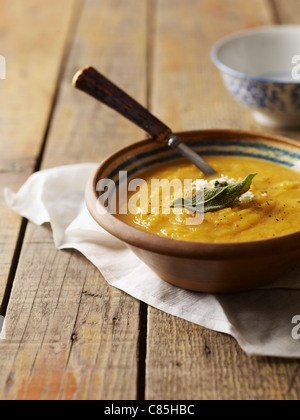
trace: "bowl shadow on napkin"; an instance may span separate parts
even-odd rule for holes
[[[300,356],[300,342],[292,338],[292,330],[293,328],[292,319],[296,314],[300,312],[299,304],[300,300],[300,290],[286,289],[259,289],[248,292],[243,292],[235,294],[224,295],[216,294],[215,297],[221,306],[232,328],[231,334],[235,337],[244,350],[249,354],[256,355],[260,355],[267,354],[271,356],[281,357]]]

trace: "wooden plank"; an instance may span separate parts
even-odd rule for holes
[[[299,400],[300,392],[299,363],[295,361],[271,358],[247,356],[232,337],[209,330],[187,322],[159,311],[149,308],[149,326],[147,370],[146,383],[146,399],[153,399],[157,398],[169,400],[291,400]]]
[[[34,227],[29,223],[6,317],[7,340],[0,342],[0,399],[135,399],[137,394],[139,319],[140,303],[129,296],[109,286],[98,271],[84,258],[76,252],[56,252],[50,233],[47,229]],[[134,95],[142,102],[146,103],[146,90],[147,3],[136,0],[86,0],[83,9],[63,77],[44,156],[42,167],[89,161],[102,160],[108,153],[140,137],[142,132],[115,114],[71,87],[72,77],[79,67],[91,63]]]
[[[81,92],[69,87],[74,75],[81,67],[90,64],[117,84],[143,104],[147,104],[146,92],[147,86],[146,52],[147,38],[147,2],[141,2],[140,6],[137,0],[131,0],[125,5],[123,0],[115,0],[110,3],[106,0],[89,0],[84,13],[67,68],[61,88],[61,96],[64,100],[59,100],[56,109],[55,116],[50,132],[51,136],[46,148],[47,157],[43,162],[43,166],[48,168],[61,164],[71,164],[75,162],[100,161],[121,147],[146,137],[145,133],[130,122],[94,99]]]
[[[246,111],[232,100],[223,86],[217,71],[210,62],[209,53],[211,46],[221,37],[229,33],[248,27],[271,23],[270,3],[257,0],[251,2],[234,0],[192,0],[188,2],[177,0],[157,0],[156,28],[153,49],[154,70],[153,74],[152,111],[161,116],[164,121],[176,130],[217,127],[262,130]],[[146,399],[192,400],[203,399],[300,399],[299,365],[297,361],[276,360],[267,358],[249,357],[241,350],[235,340],[228,336],[207,330],[149,307],[148,314],[148,340],[146,372]]]
[[[75,0],[66,0],[61,8],[61,1],[57,0],[49,2],[46,6],[38,0],[29,0],[25,2],[12,2],[8,0],[0,0],[0,23],[1,41],[0,54],[6,58],[6,80],[0,80],[1,97],[0,104],[0,137],[1,141],[0,164],[0,230],[1,234],[0,245],[0,307],[2,301],[20,229],[21,218],[11,212],[4,202],[2,190],[6,187],[17,189],[34,169],[43,140],[52,103],[61,61],[70,25]]]
[[[133,321],[138,319],[139,304],[124,294],[108,286],[99,272],[78,253],[57,251],[53,245],[52,234],[48,228],[37,228],[31,225],[27,231],[19,267],[6,320],[6,342],[0,342],[0,364],[1,368],[0,391],[1,399],[37,400],[42,399],[84,399],[129,398],[134,395],[136,383],[136,343],[138,336],[138,325]]]
[[[253,120],[249,112],[235,102],[225,88],[217,70],[211,62],[210,57],[210,51],[215,42],[224,36],[236,31],[269,23],[269,9],[264,1],[256,0],[252,2],[232,0],[224,2],[217,0],[192,0],[186,3],[179,0],[172,1],[172,7],[170,0],[157,0],[157,11],[155,37],[153,49],[153,87],[151,102],[153,107],[152,111],[159,115],[169,126],[178,131],[206,128],[246,128],[259,131],[261,127]]]

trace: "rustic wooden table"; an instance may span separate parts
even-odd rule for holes
[[[92,64],[134,96],[176,130],[207,128],[233,128],[262,130],[241,107],[234,102],[224,88],[217,71],[210,62],[209,54],[212,44],[224,35],[244,28],[274,23],[300,23],[300,0],[32,0],[20,1],[0,0],[0,54],[7,59],[7,79],[0,81],[0,119],[1,123],[0,190],[7,186],[16,191],[33,171],[58,165],[101,160],[115,150],[144,137],[144,133],[110,110],[74,90],[71,85],[72,75],[83,65]],[[0,196],[0,293],[1,315],[5,315],[10,326],[6,340],[0,341],[0,399],[193,399],[300,399],[300,361],[247,356],[231,337],[210,331],[154,309],[109,286],[99,272],[77,252],[55,250],[51,233],[47,227],[37,227],[23,220],[7,208]],[[300,133],[290,132],[285,134],[300,139]]]

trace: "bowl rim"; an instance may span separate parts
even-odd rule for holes
[[[226,243],[193,242],[174,239],[163,237],[141,230],[126,223],[109,213],[101,203],[97,203],[98,197],[96,187],[101,175],[100,175],[111,162],[128,152],[132,151],[141,146],[146,145],[157,144],[156,140],[148,138],[124,147],[113,153],[102,161],[95,172],[90,177],[87,183],[85,193],[85,201],[89,212],[96,222],[105,230],[112,235],[128,245],[148,251],[159,254],[184,258],[195,259],[220,260],[242,258],[250,258],[259,254],[266,256],[273,253],[284,252],[294,250],[300,246],[300,230],[294,233],[273,238],[254,241]],[[300,150],[300,142],[286,137],[264,133],[240,130],[224,129],[208,129],[206,130],[196,130],[179,132],[175,134],[182,137],[186,136],[209,135],[205,140],[215,140],[211,136],[225,133],[230,136],[251,137],[253,141],[261,139],[269,140],[298,147]],[[97,208],[100,204],[103,214],[99,215]]]
[[[242,38],[252,34],[270,32],[274,30],[279,32],[283,32],[288,29],[298,29],[300,32],[300,25],[291,24],[289,25],[266,25],[258,27],[250,28],[238,31],[223,37],[215,43],[211,49],[210,56],[212,61],[217,68],[222,72],[238,78],[262,83],[271,83],[277,85],[285,85],[289,86],[296,85],[300,85],[300,81],[295,80],[293,81],[280,81],[272,79],[265,77],[260,77],[252,76],[246,73],[238,71],[227,65],[222,62],[219,58],[218,53],[221,48],[228,43],[239,38]]]

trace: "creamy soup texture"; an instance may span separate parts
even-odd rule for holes
[[[140,195],[147,190],[148,199],[138,200],[136,190],[128,194],[128,203],[123,203],[123,211],[125,205],[136,203],[137,207],[136,214],[129,213],[116,215],[122,221],[139,229],[161,236],[178,240],[198,242],[225,243],[252,241],[272,238],[300,231],[300,174],[284,166],[256,158],[238,157],[210,156],[205,159],[217,170],[218,174],[207,179],[194,165],[181,161],[165,164],[156,167],[139,175],[146,182],[139,192]],[[202,179],[212,180],[224,174],[227,179],[235,179],[240,183],[247,175],[257,173],[253,180],[251,187],[244,199],[239,198],[230,207],[213,212],[204,213],[203,222],[195,225],[187,223],[193,216],[187,209],[170,209],[174,200],[182,196],[188,197],[192,195],[193,190],[191,184],[182,190],[170,189],[170,195],[165,198],[166,193],[161,185],[153,184],[153,179],[171,181],[178,178],[184,186],[184,180],[196,181]]]

